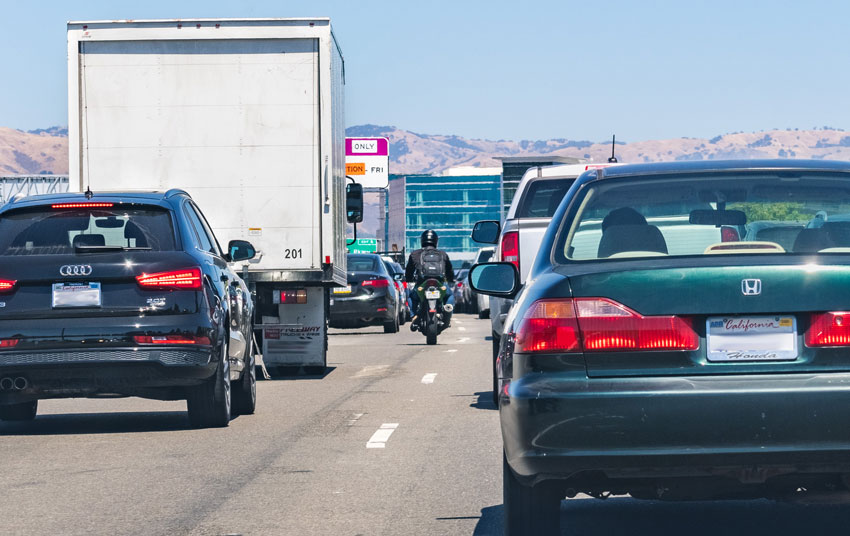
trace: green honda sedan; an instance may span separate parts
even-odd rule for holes
[[[504,445],[504,496],[507,534],[541,534],[558,531],[560,499],[582,493],[601,498],[621,494],[656,500],[755,498],[801,499],[846,493],[850,482],[850,163],[783,160],[673,163],[630,165],[588,171],[575,182],[556,212],[527,281],[520,282],[512,263],[485,263],[474,266],[469,278],[475,292],[517,298],[508,316],[498,362],[500,414]],[[493,234],[497,229],[481,228],[475,233]]]

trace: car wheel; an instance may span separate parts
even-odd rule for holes
[[[492,396],[493,402],[498,408],[499,404],[499,391],[498,380],[497,361],[500,342],[495,333],[492,333],[493,348],[492,365]]]
[[[492,354],[493,360],[495,363],[495,360],[498,355],[500,347],[500,337],[494,332],[491,333],[492,347]]]
[[[559,491],[559,486],[553,482],[542,482],[532,486],[525,485],[517,479],[509,466],[503,452],[503,486],[504,534],[508,536],[531,535],[560,535],[560,502],[562,497]]]
[[[195,426],[200,428],[213,427],[223,427],[228,426],[231,415],[231,397],[230,364],[228,357],[227,342],[223,341],[221,347],[218,366],[215,374],[210,378],[200,385],[191,388],[187,399],[187,407],[190,421]]]
[[[246,349],[245,364],[243,371],[242,377],[237,384],[233,386],[233,409],[237,414],[244,415],[249,415],[255,413],[256,403],[256,367],[252,341],[250,341]]]
[[[384,333],[395,333],[399,331],[399,322],[397,317],[394,317],[393,320],[383,323]]]
[[[8,405],[0,405],[0,420],[7,421],[24,421],[33,420],[37,413],[38,400],[33,401]]]
[[[490,314],[489,310],[479,310],[478,313],[478,318],[481,319],[489,319],[490,315]]]

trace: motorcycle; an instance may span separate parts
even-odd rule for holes
[[[427,345],[436,345],[438,334],[448,327],[450,315],[453,309],[453,305],[445,303],[448,287],[444,282],[434,278],[428,278],[416,286],[415,290],[419,297],[418,328],[426,337]]]

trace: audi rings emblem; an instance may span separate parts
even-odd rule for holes
[[[91,274],[93,270],[91,265],[62,265],[59,270],[60,275],[65,276],[87,276]]]

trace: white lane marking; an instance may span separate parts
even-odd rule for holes
[[[383,375],[390,367],[390,365],[376,365],[374,366],[366,366],[358,372],[352,377],[358,378]]]
[[[461,326],[457,328],[459,329],[457,330],[461,331],[465,331],[468,329],[466,328]]]
[[[458,351],[457,349],[448,349],[447,351],[446,349],[444,353],[454,353]]]
[[[366,448],[385,448],[387,441],[398,426],[398,423],[383,423],[380,427],[372,436],[367,443]]]
[[[461,337],[463,338],[459,338],[457,342],[459,343],[463,343],[471,339],[468,337]]]
[[[356,413],[352,415],[352,418],[347,421],[347,426],[352,426],[365,414],[361,413]]]
[[[421,381],[421,383],[426,384],[430,384],[434,383],[435,378],[437,375],[437,373],[429,373],[424,375]]]

